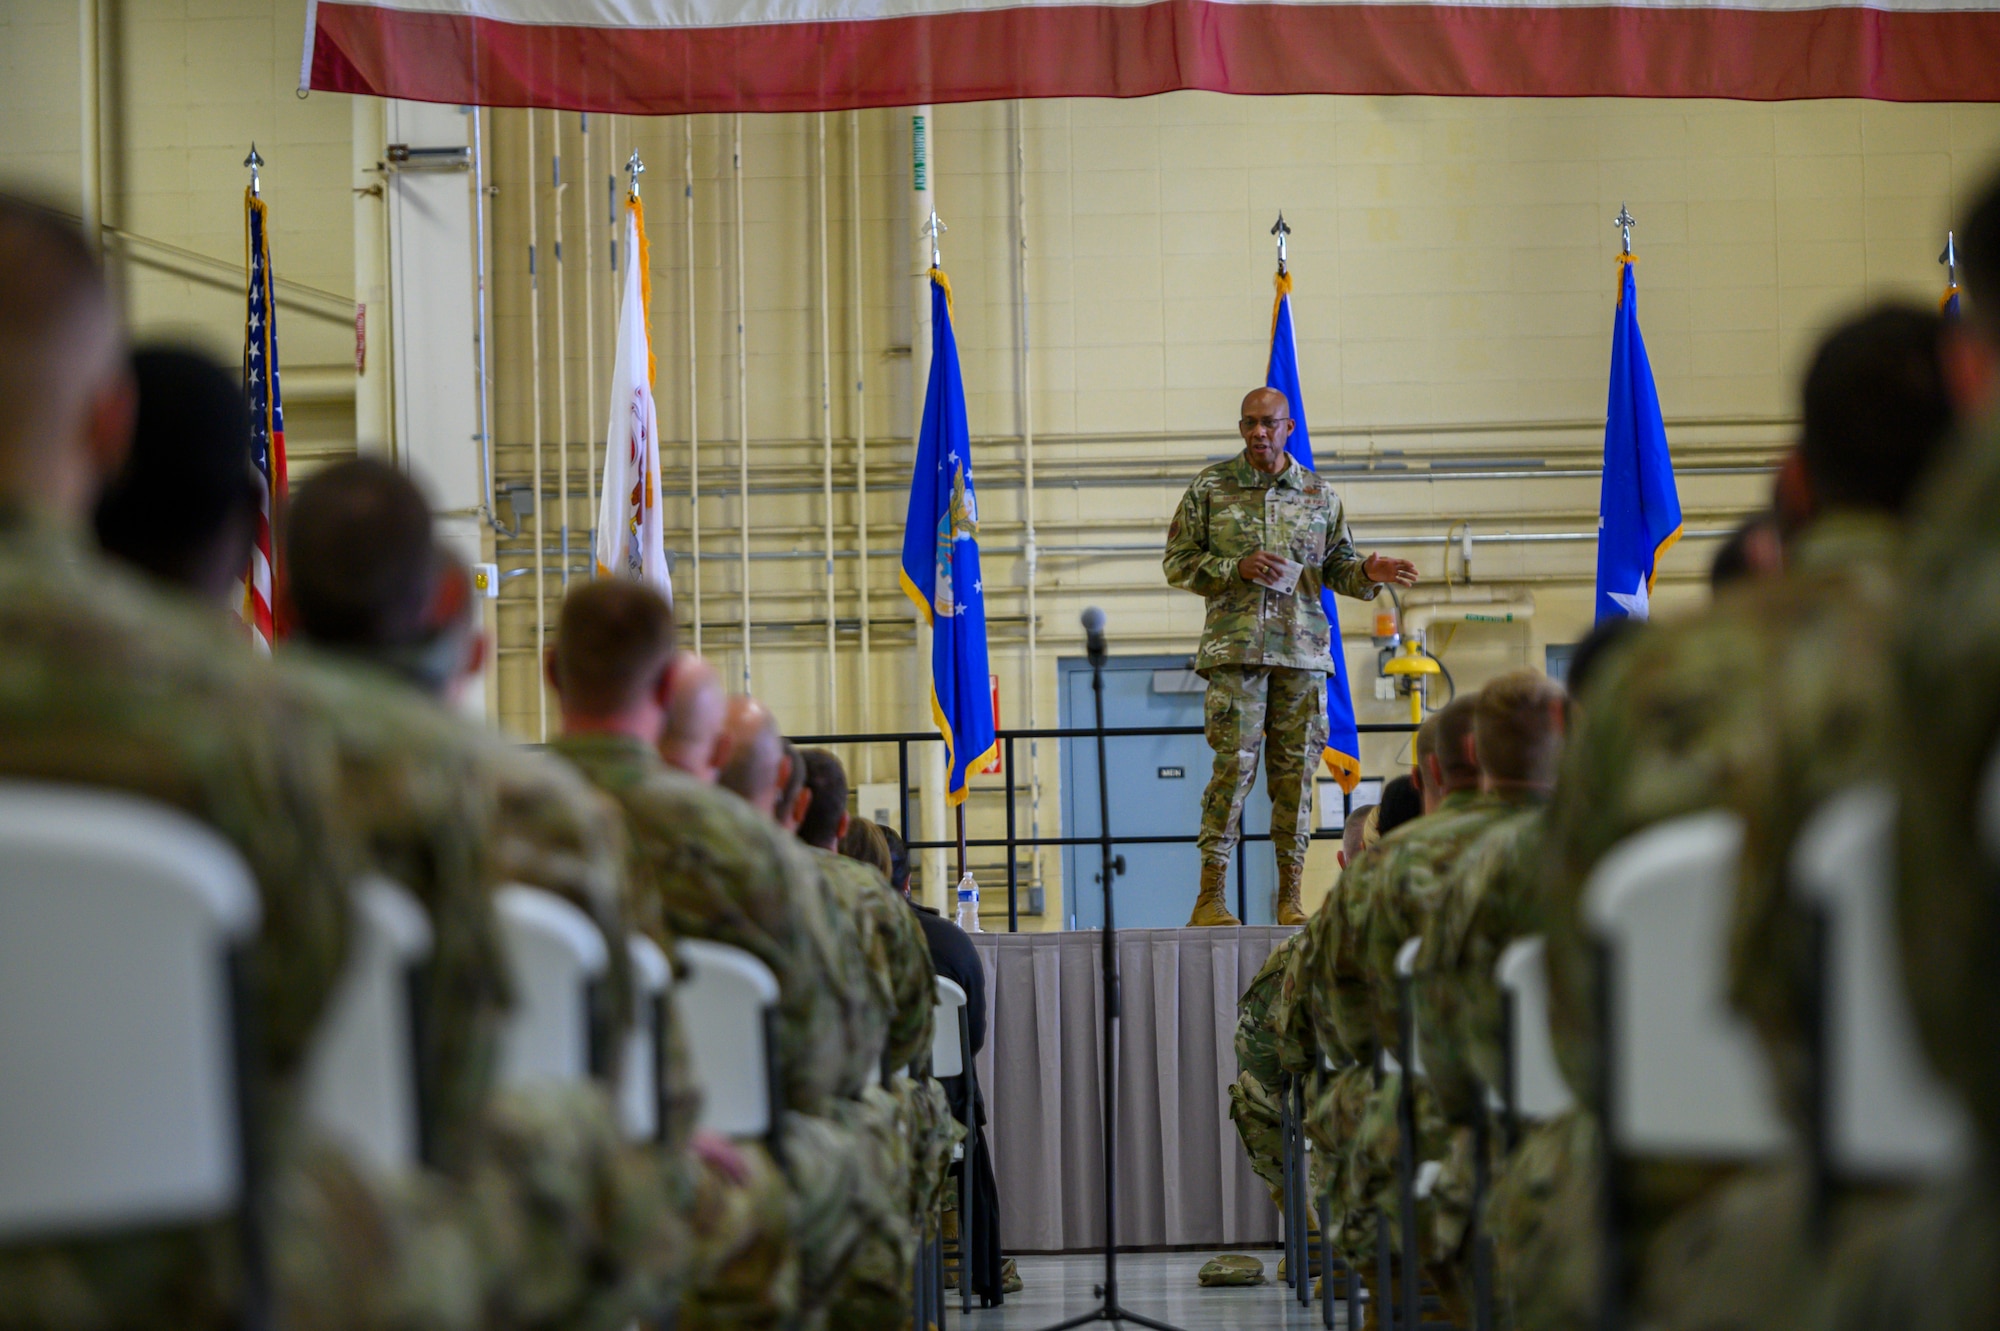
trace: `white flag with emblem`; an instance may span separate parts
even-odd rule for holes
[[[599,576],[623,576],[650,584],[672,601],[672,590],[665,548],[661,502],[661,469],[646,299],[647,263],[642,204],[635,198],[628,200],[624,251],[626,261],[612,378],[604,474],[595,550]]]

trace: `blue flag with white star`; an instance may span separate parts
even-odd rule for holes
[[[1616,315],[1611,361],[1599,519],[1595,609],[1596,622],[1616,617],[1647,619],[1658,560],[1681,536],[1682,516],[1658,394],[1639,327],[1633,261],[1622,260],[1621,291]]]
[[[1326,678],[1328,731],[1323,759],[1345,792],[1352,792],[1360,777],[1359,742],[1334,592],[1322,588],[1320,598],[1330,629],[1330,653],[1332,666]],[[1292,284],[1290,274],[1281,272],[1276,278],[1276,294],[1266,386],[1285,395],[1294,425],[1288,443],[1288,452],[1305,470],[1317,470],[1303,401],[1296,343],[1289,300]]]
[[[966,798],[968,773],[988,762],[997,748],[977,532],[978,510],[972,475],[967,412],[951,314],[949,278],[933,267],[931,277],[933,352],[911,487],[899,583],[932,627],[932,717],[947,745],[947,800],[954,807]]]

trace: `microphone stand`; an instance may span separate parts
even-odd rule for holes
[[[1101,967],[1103,991],[1102,1062],[1102,1164],[1106,1274],[1096,1293],[1101,1301],[1095,1308],[1043,1329],[1047,1331],[1065,1331],[1096,1322],[1128,1322],[1159,1331],[1181,1331],[1172,1325],[1131,1311],[1120,1305],[1117,1280],[1116,1109],[1117,1046],[1120,1017],[1120,988],[1113,908],[1113,878],[1126,872],[1123,855],[1114,855],[1108,817],[1108,779],[1103,692],[1103,670],[1107,657],[1102,614],[1093,608],[1084,614],[1088,658],[1092,671],[1097,779],[1100,801],[1101,881],[1104,911],[1101,944]]]

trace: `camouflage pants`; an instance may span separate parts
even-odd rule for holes
[[[1282,1138],[1278,1097],[1250,1073],[1243,1073],[1229,1086],[1230,1114],[1257,1176],[1267,1184],[1274,1203],[1282,1209],[1286,1189],[1282,1166]]]
[[[850,1128],[860,1143],[863,1166],[853,1195],[848,1199],[860,1221],[862,1231],[851,1262],[829,1302],[827,1325],[835,1331],[876,1331],[911,1324],[916,1232],[911,1214],[913,1157],[910,1117],[903,1102],[882,1087],[870,1087],[858,1099],[837,1101],[834,1110],[835,1119]]]
[[[696,1167],[689,1215],[700,1269],[697,1281],[676,1325],[683,1331],[725,1331],[794,1326],[798,1315],[800,1259],[791,1235],[791,1199],[783,1176],[762,1147],[753,1143],[738,1144],[748,1174],[740,1185],[703,1162]]]
[[[1323,672],[1284,668],[1218,666],[1210,668],[1204,706],[1205,736],[1215,755],[1211,777],[1204,793],[1198,847],[1204,864],[1227,864],[1240,838],[1242,806],[1254,782],[1259,751],[1264,753],[1267,785],[1272,801],[1272,836],[1278,863],[1303,866],[1308,845],[1311,784],[1321,758],[1328,730]]]

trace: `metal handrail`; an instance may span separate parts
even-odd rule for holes
[[[1047,727],[1028,729],[999,729],[995,738],[1002,748],[1007,835],[1002,838],[919,840],[910,836],[910,745],[918,743],[943,743],[943,738],[936,730],[833,734],[789,737],[801,747],[859,744],[895,743],[898,750],[899,832],[909,850],[1006,847],[1007,857],[1008,932],[1019,932],[1018,847],[1097,845],[1103,837],[1020,836],[1017,831],[1014,745],[1017,740],[1094,738],[1098,732],[1090,727]],[[1103,733],[1107,739],[1199,735],[1206,733],[1202,725],[1107,727]],[[1249,843],[1271,841],[1270,832],[1253,833],[1245,829],[1240,832],[1236,863],[1238,918],[1244,918],[1247,893],[1247,868],[1242,848]],[[1134,845],[1195,844],[1196,834],[1115,836],[1114,843]],[[1357,733],[1408,734],[1417,729],[1411,722],[1357,724]],[[1316,828],[1307,834],[1311,840],[1338,840],[1342,833]],[[991,791],[990,787],[973,787],[973,791]],[[1100,813],[1108,820],[1108,809]]]

